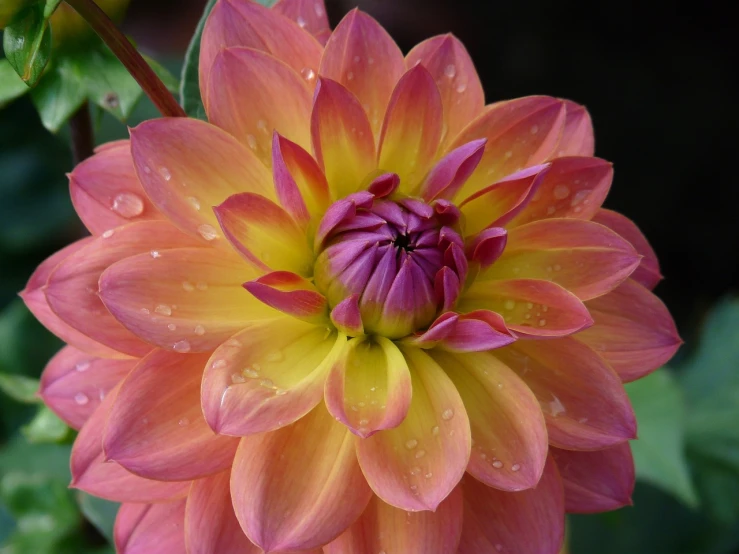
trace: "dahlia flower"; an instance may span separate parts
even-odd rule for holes
[[[324,552],[328,554],[557,553],[562,545],[565,512],[607,511],[628,504],[635,476],[628,441],[636,437],[636,422],[622,383],[642,377],[669,359],[681,342],[666,307],[650,291],[661,278],[656,256],[630,220],[601,207],[613,179],[612,164],[595,157],[591,119],[582,105],[539,95],[485,105],[481,84],[464,46],[451,35],[433,37],[404,55],[376,21],[355,9],[330,32],[322,1],[282,0],[272,11],[245,0],[219,0],[205,25],[200,61],[201,90],[209,122],[173,117],[148,121],[131,130],[131,139],[104,145],[70,174],[71,196],[79,216],[92,234],[52,256],[39,267],[22,295],[32,312],[68,344],[44,370],[41,393],[46,403],[79,432],[71,458],[73,487],[122,503],[114,532],[119,553]]]

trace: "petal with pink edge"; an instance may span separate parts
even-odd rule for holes
[[[114,530],[114,540],[116,551],[120,554],[152,554],[156,553],[177,554],[186,554],[184,529],[185,525],[185,499],[172,502],[152,504],[133,504],[125,503],[120,507],[116,518]]]
[[[428,202],[438,198],[449,200],[453,198],[475,169],[483,154],[486,140],[480,139],[461,146],[449,153],[433,167],[420,188],[419,195]]]
[[[305,148],[310,148],[310,116],[312,101],[311,91],[304,79],[289,66],[262,51],[246,48],[229,48],[220,52],[214,60],[209,77],[208,108],[208,118],[210,122],[227,131],[245,145],[252,149],[265,165],[270,166],[272,162],[272,137],[274,132],[278,132]]]
[[[290,272],[279,271],[267,274],[244,284],[244,288],[259,300],[275,309],[299,319],[317,324],[328,323],[328,304],[326,298],[320,293],[310,281]]]
[[[204,419],[200,406],[200,384],[209,356],[205,354],[180,354],[157,350],[141,360],[122,385],[112,407],[103,439],[103,446],[107,459],[115,461],[129,471],[145,478],[161,481],[182,481],[200,478],[230,467],[238,443],[237,439],[215,435]]]
[[[540,219],[557,218],[591,219],[598,211],[609,191],[613,177],[613,168],[611,163],[598,158],[586,157],[569,157],[552,160],[549,171],[541,183],[537,191],[522,211],[508,225],[509,229],[516,226]]]
[[[667,308],[660,299],[640,284],[630,279],[610,293],[585,303],[595,321],[595,325],[576,336],[578,340],[588,345],[600,355],[619,375],[624,382],[635,381],[665,364],[675,353],[682,343],[674,322]]]
[[[238,252],[247,260],[261,270],[289,271],[304,276],[312,275],[313,255],[305,234],[287,212],[276,203],[260,195],[249,193],[241,193],[228,198],[214,210],[220,225],[227,238]]]
[[[97,153],[76,166],[69,176],[71,198],[77,213],[87,228],[94,234],[101,234],[106,231],[136,220],[163,219],[163,216],[147,197],[136,175],[131,155],[130,141],[123,141]]]
[[[483,309],[492,311],[502,315],[508,328],[517,335],[532,338],[545,338],[571,335],[591,325],[593,320],[584,304],[573,294],[553,282],[533,279],[494,280],[474,282],[461,298],[458,305],[460,311],[472,311],[476,309]]]
[[[346,345],[346,338],[330,331],[327,327],[315,326],[290,317],[281,316],[274,319],[251,323],[214,352],[203,377],[201,393],[203,411],[209,424],[217,433],[240,436],[269,431],[285,426],[304,416],[320,402],[327,373]]]
[[[294,21],[301,27],[317,38],[330,31],[329,23],[325,7],[324,0],[280,0],[272,9]]]
[[[360,103],[352,93],[339,83],[327,78],[321,78],[317,84],[311,120],[312,145],[317,159],[325,174],[333,200],[337,200],[361,189],[364,184],[369,184],[370,172],[376,169],[376,155],[375,144],[368,119]]]
[[[522,380],[504,364],[489,353],[451,354],[434,350],[431,354],[452,380],[463,400],[471,424],[473,445],[467,472],[487,485],[501,490],[516,491],[536,487],[543,472],[548,450],[547,433],[544,417],[536,397]]]
[[[100,278],[100,295],[106,307],[115,318],[136,335],[163,348],[180,352],[210,351],[250,322],[263,317],[274,317],[275,311],[256,299],[242,288],[242,284],[256,276],[255,271],[235,254],[207,248],[181,248],[130,257],[109,267]]]
[[[592,221],[608,227],[630,242],[639,254],[643,257],[639,266],[631,275],[631,278],[651,290],[662,280],[659,263],[656,254],[644,235],[639,229],[634,222],[623,215],[607,209],[599,209],[593,217]]]
[[[551,448],[551,454],[556,463],[564,485],[565,495],[565,508],[568,513],[595,513],[617,509],[631,504],[631,496],[635,483],[635,472],[634,463],[629,442],[605,449],[587,452],[566,450]]]
[[[464,499],[463,527],[458,554],[507,553],[556,554],[560,551],[564,538],[565,519],[563,485],[554,462],[551,458],[547,462],[541,480],[536,488],[515,493],[503,492],[489,487],[472,478],[465,478],[462,487]]]
[[[367,116],[375,135],[379,135],[386,108],[396,84],[406,69],[402,53],[388,33],[368,14],[356,9],[349,12],[336,27],[327,43],[321,62],[319,74],[343,85],[356,97]]]
[[[478,276],[478,280],[519,278],[548,280],[558,284],[583,300],[588,300],[605,294],[616,287],[628,277],[640,263],[640,256],[630,243],[603,225],[587,221],[571,219],[549,219],[536,221],[513,229],[509,232],[506,247],[501,257],[492,265]]]
[[[244,437],[239,446],[232,471],[231,490],[236,515],[242,527],[251,540],[268,552],[314,548],[333,540],[359,517],[371,498],[371,492],[360,469],[355,453],[353,436],[346,427],[335,421],[322,404],[293,424],[277,431]]]
[[[453,312],[446,312],[437,318],[427,331],[411,338],[405,339],[404,342],[425,349],[435,348],[451,352],[474,352],[495,349],[512,343],[516,339],[507,328],[503,319],[499,314],[484,310],[479,310],[464,314],[457,314]]]
[[[451,142],[462,129],[482,112],[484,107],[484,92],[473,63],[463,44],[451,34],[433,37],[422,42],[413,48],[405,58],[409,68],[419,63],[428,69],[439,88],[444,108],[445,142]]]
[[[432,76],[424,67],[419,65],[407,71],[398,82],[390,99],[385,116],[380,137],[378,163],[380,170],[395,173],[400,177],[400,189],[405,192],[416,190],[421,181],[427,174],[435,157],[442,134],[443,108],[439,91]]]
[[[542,96],[532,96],[491,104],[455,138],[448,148],[452,149],[477,139],[486,138],[487,142],[484,155],[475,171],[462,188],[460,193],[462,198],[467,197],[510,174],[546,161],[554,151],[561,135],[565,119],[565,109],[562,102],[554,98]]]
[[[74,429],[80,429],[106,396],[133,368],[138,360],[110,359],[94,357],[71,346],[65,346],[48,363],[41,377],[39,393],[45,404]]]
[[[556,157],[575,156],[593,156],[595,151],[593,124],[590,115],[585,107],[570,100],[563,100],[566,110],[566,116],[562,136],[557,147]]]
[[[209,80],[211,67],[215,58],[222,49],[232,47],[245,47],[263,51],[282,61],[301,74],[309,83],[315,79],[322,53],[321,44],[313,37],[288,17],[249,0],[221,0],[214,6],[203,30],[199,62],[200,89],[206,108],[208,104],[207,87]]]
[[[617,375],[593,350],[571,338],[547,341],[519,341],[511,346],[495,351],[494,355],[516,372],[526,383],[538,399],[546,420],[550,444],[561,448],[584,450],[596,450],[619,444],[636,437],[636,420],[628,398]]]
[[[147,121],[130,130],[132,154],[138,177],[152,202],[179,228],[207,243],[219,245],[223,242],[212,207],[221,203],[231,195],[243,192],[251,192],[274,198],[271,173],[251,150],[226,132],[211,124],[191,118],[165,118]]]
[[[370,436],[380,430],[392,428],[398,426],[406,416],[411,400],[411,379],[404,356],[393,342],[380,336],[371,340],[364,338],[351,339],[341,357],[332,367],[325,384],[325,399],[328,410],[335,418],[349,427],[352,432],[363,438]]]
[[[120,352],[134,356],[141,356],[149,352],[152,347],[130,332],[107,311],[99,295],[101,274],[114,263],[145,252],[144,256],[151,257],[169,249],[196,245],[195,241],[165,221],[143,221],[129,224],[114,231],[108,231],[65,259],[50,275],[46,289],[46,297],[52,310],[67,323],[95,340]]]
[[[461,491],[457,488],[433,511],[407,512],[391,506],[374,496],[362,515],[354,524],[335,540],[324,547],[325,554],[361,554],[382,552],[410,554],[444,554],[456,552],[462,528],[463,499]]]
[[[402,351],[406,358],[411,374],[413,394],[408,414],[398,427],[381,432],[357,442],[357,455],[365,476],[376,494],[387,503],[407,511],[434,510],[451,492],[462,477],[470,456],[470,425],[463,402],[449,377],[424,351],[412,347],[403,347]]]

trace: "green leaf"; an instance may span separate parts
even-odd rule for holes
[[[84,77],[70,58],[60,56],[40,84],[31,93],[32,100],[38,111],[43,125],[51,132],[56,133],[61,127],[82,105],[86,99],[86,90],[84,86]]]
[[[689,506],[697,506],[698,499],[690,478],[685,452],[683,431],[684,409],[682,393],[668,370],[662,369],[649,376],[627,385],[626,388],[637,416],[639,439],[631,443],[637,471],[637,477],[658,487],[672,494]]]
[[[10,64],[21,78],[29,86],[34,86],[38,81],[49,60],[51,49],[51,32],[47,21],[44,16],[44,8],[38,4],[34,4],[25,8],[14,17],[4,31],[3,38],[4,51]]]
[[[30,90],[26,84],[17,74],[7,59],[0,59],[0,109],[9,102],[23,95]]]
[[[78,490],[77,497],[77,502],[84,516],[112,543],[113,541],[113,530],[116,515],[119,508],[119,504],[90,495]]]
[[[29,424],[21,428],[22,433],[30,443],[55,443],[60,442],[69,436],[70,431],[66,424],[48,408],[43,405]]]
[[[44,11],[44,18],[46,19],[50,18],[58,6],[61,2],[61,0],[45,0]]]
[[[36,396],[39,386],[39,381],[22,375],[12,375],[0,373],[0,390],[18,402],[27,403],[39,403],[40,399]]]

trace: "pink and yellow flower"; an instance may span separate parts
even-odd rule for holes
[[[464,46],[451,35],[430,38],[404,56],[386,32],[367,14],[352,10],[331,33],[322,2],[283,0],[272,11],[244,0],[219,0],[205,26],[200,63],[201,89],[210,123],[185,118],[150,120],[131,130],[131,140],[104,145],[70,174],[71,199],[91,235],[44,261],[22,294],[28,306],[46,326],[69,344],[50,363],[42,379],[42,397],[79,433],[72,455],[73,487],[123,503],[116,524],[116,548],[127,553],[325,552],[329,554],[556,553],[561,548],[565,512],[607,511],[628,504],[635,476],[628,441],[636,436],[636,420],[621,383],[638,379],[666,362],[681,343],[667,309],[650,291],[661,278],[655,254],[632,221],[601,207],[614,177],[611,164],[596,157],[590,116],[574,102],[538,95],[485,105],[481,84]]]

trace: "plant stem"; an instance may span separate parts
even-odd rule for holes
[[[88,102],[84,102],[82,106],[77,110],[69,120],[74,164],[78,164],[93,154],[94,141],[92,124]]]
[[[187,115],[166,87],[130,42],[93,0],[65,0],[79,15],[83,17],[123,64],[164,117],[183,117]]]

